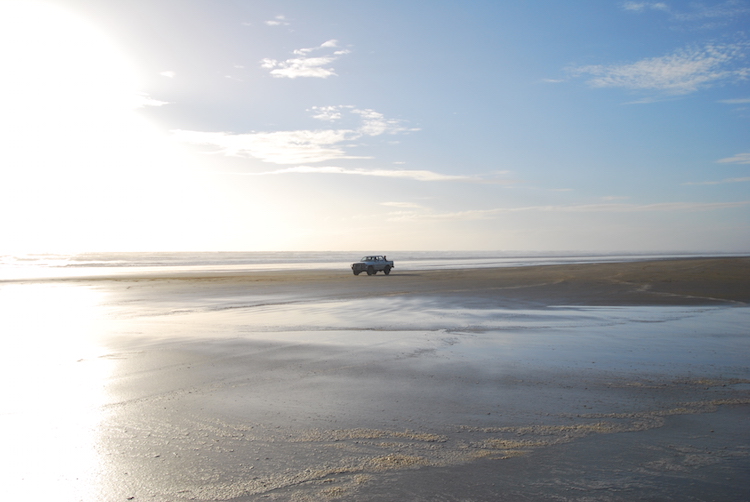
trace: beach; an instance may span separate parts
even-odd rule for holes
[[[396,269],[389,275],[355,276],[348,270],[176,270],[0,282],[0,322],[4,343],[2,426],[9,438],[4,469],[10,500],[126,501],[387,500],[462,501],[519,500],[748,500],[750,463],[750,258],[733,257],[437,270]]]

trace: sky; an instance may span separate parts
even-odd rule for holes
[[[307,0],[56,0],[0,0],[0,135],[0,252],[359,250],[369,252],[421,250],[750,252],[750,0],[688,2],[548,0],[527,1]]]

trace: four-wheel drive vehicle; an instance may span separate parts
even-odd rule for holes
[[[395,266],[393,261],[388,261],[385,256],[375,255],[363,257],[360,261],[352,264],[351,267],[354,275],[358,275],[362,272],[366,272],[369,275],[374,275],[378,272],[381,271],[388,275]]]

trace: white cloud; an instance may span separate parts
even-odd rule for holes
[[[174,78],[176,74],[174,71],[162,71],[164,72],[160,72],[160,75],[169,78]]]
[[[750,8],[746,3],[735,0],[728,0],[722,3],[710,6],[700,2],[686,2],[675,7],[663,2],[644,2],[628,1],[623,4],[624,9],[631,12],[642,13],[649,11],[660,11],[668,14],[671,20],[681,25],[704,30],[719,28],[734,20],[750,12]]]
[[[682,184],[684,185],[714,185],[731,183],[746,182],[750,181],[750,177],[745,177],[741,178],[729,178],[717,181],[693,182],[688,182]]]
[[[358,114],[362,119],[363,123],[361,130],[365,135],[372,136],[377,136],[386,133],[393,134],[408,131],[415,131],[419,129],[408,129],[400,125],[400,121],[395,119],[386,119],[382,114],[371,109],[352,109],[353,113]]]
[[[475,177],[456,175],[448,175],[426,170],[398,170],[376,169],[346,168],[334,166],[297,166],[294,167],[256,173],[236,173],[251,176],[259,176],[276,175],[297,173],[298,174],[333,174],[366,176],[409,179],[419,181],[453,181],[476,182],[481,180]]]
[[[750,164],[750,153],[740,153],[735,156],[721,159],[716,162],[720,163],[724,163],[745,164]]]
[[[317,58],[301,58],[291,59],[281,62],[271,59],[264,59],[261,63],[262,68],[270,69],[271,75],[277,78],[288,78],[292,79],[300,77],[326,78],[330,76],[336,76],[334,68],[324,68],[324,66],[334,61],[335,57],[319,57]]]
[[[643,12],[647,10],[652,10],[669,11],[669,7],[665,3],[661,2],[636,2],[631,1],[623,3],[623,7],[625,10],[637,12]]]
[[[290,78],[292,79],[300,77],[325,78],[336,75],[335,70],[327,66],[336,60],[342,55],[348,54],[351,51],[345,50],[340,50],[331,52],[330,49],[336,48],[339,43],[335,40],[329,40],[317,47],[298,49],[292,52],[299,57],[289,59],[282,61],[265,57],[261,62],[261,67],[270,70],[270,74],[274,77],[279,78]],[[318,51],[323,51],[323,55],[315,57],[308,55]]]
[[[284,15],[276,15],[272,20],[268,20],[264,23],[269,26],[287,26],[290,24],[286,19]]]
[[[602,206],[601,210],[606,211],[608,210],[618,212],[635,212],[666,211],[702,211],[722,209],[727,209],[744,207],[750,205],[750,201],[741,201],[737,202],[698,203],[687,202],[660,203],[645,205],[633,205],[629,204],[613,205],[614,206],[621,206],[608,209]]]
[[[733,44],[708,44],[703,48],[694,47],[678,51],[670,55],[646,59],[631,64],[617,65],[594,65],[575,68],[568,70],[573,76],[588,75],[592,77],[588,81],[589,85],[596,88],[617,87],[633,90],[659,91],[671,95],[683,95],[720,83],[746,79],[750,74],[750,67],[737,67],[736,63],[745,57],[745,51],[748,46],[747,42]]]
[[[229,156],[240,156],[257,158],[265,162],[280,164],[294,164],[304,162],[320,162],[333,159],[345,159],[362,158],[347,155],[344,149],[336,145],[352,138],[351,131],[341,130],[324,130],[312,131],[308,130],[250,133],[244,134],[236,134],[224,132],[204,132],[176,130],[171,132],[177,141],[199,145],[209,145],[218,148],[217,152]]]
[[[313,118],[329,122],[339,121],[343,119],[347,113],[360,119],[360,125],[357,130],[363,135],[370,136],[377,136],[383,134],[395,134],[403,132],[409,132],[418,131],[418,128],[407,128],[402,125],[402,121],[395,119],[386,119],[383,114],[371,109],[359,109],[349,105],[339,105],[335,106],[327,106],[321,107],[315,106],[308,110],[314,112]]]
[[[715,28],[725,25],[726,21],[741,16],[750,12],[750,8],[743,2],[739,2],[735,0],[729,0],[721,4],[710,6],[697,2],[692,2],[687,5],[693,10],[689,12],[673,12],[672,17],[676,20],[682,22],[701,22],[700,28]]]
[[[736,99],[731,99],[717,101],[720,103],[725,104],[750,104],[750,98],[740,98]]]
[[[530,206],[510,208],[496,208],[484,210],[471,210],[448,213],[401,212],[393,215],[389,219],[400,221],[409,220],[430,220],[453,221],[489,219],[501,214],[532,212],[579,213],[603,213],[662,212],[685,211],[704,211],[739,208],[750,206],[750,200],[746,201],[717,203],[693,203],[687,202],[661,203],[640,205],[632,204],[593,204],[558,206],[553,205],[545,206]]]
[[[595,204],[563,206],[542,206],[523,208],[523,210],[531,210],[561,212],[646,212],[657,211],[661,212],[666,211],[700,211],[743,207],[750,204],[750,201],[742,201],[738,202],[718,203],[699,203],[685,202],[663,203],[646,204],[642,205],[621,203],[613,204]]]
[[[419,204],[411,202],[384,202],[380,204],[382,205],[390,207],[404,208],[407,209],[416,209],[423,208],[423,206]]]
[[[145,93],[136,93],[134,97],[134,101],[133,106],[136,108],[147,106],[162,106],[170,103],[164,101],[158,100],[149,96]]]
[[[171,131],[177,141],[199,145],[209,145],[218,148],[217,152],[225,155],[250,157],[277,164],[293,164],[322,162],[327,160],[367,158],[347,155],[346,148],[350,142],[361,138],[415,131],[419,129],[405,128],[400,121],[386,118],[381,114],[370,109],[361,110],[350,106],[329,106],[325,107],[313,107],[314,117],[326,121],[335,121],[344,118],[352,118],[358,121],[357,127],[334,129],[258,132],[239,134],[228,132],[205,132],[178,130]]]
[[[327,106],[321,107],[315,106],[310,109],[316,113],[313,117],[314,118],[325,121],[336,121],[342,119],[342,110],[346,108],[351,108],[353,107],[341,106]]]

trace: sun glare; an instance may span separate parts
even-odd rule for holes
[[[87,20],[53,5],[30,1],[0,2],[0,58],[4,65],[3,78],[0,82],[0,132],[3,136],[3,148],[0,152],[0,218],[4,231],[3,249],[7,252],[44,251],[61,252],[108,248],[144,248],[143,243],[164,233],[153,224],[153,214],[189,205],[184,179],[175,181],[178,168],[184,178],[189,165],[176,146],[137,110],[141,105],[155,103],[140,95],[137,68],[107,35]]]
[[[101,465],[97,451],[96,432],[103,419],[105,399],[105,384],[113,362],[101,357],[103,349],[97,344],[100,294],[91,289],[64,285],[36,284],[7,284],[0,288],[0,330],[3,334],[3,355],[0,373],[3,399],[0,405],[0,426],[8,433],[4,446],[6,464],[3,469],[8,481],[4,487],[6,497],[12,500],[80,500],[89,498],[97,488]]]
[[[110,128],[119,121],[112,120],[112,114],[118,116],[133,109],[137,86],[134,68],[105,35],[83,20],[52,5],[27,1],[11,2],[4,3],[0,8],[0,53],[4,62],[3,95],[3,132],[14,138],[16,161],[22,162],[32,154],[45,153],[44,160],[52,159],[51,151],[55,150],[59,156],[77,148],[84,137],[87,144],[94,143],[103,136],[102,126]]]

